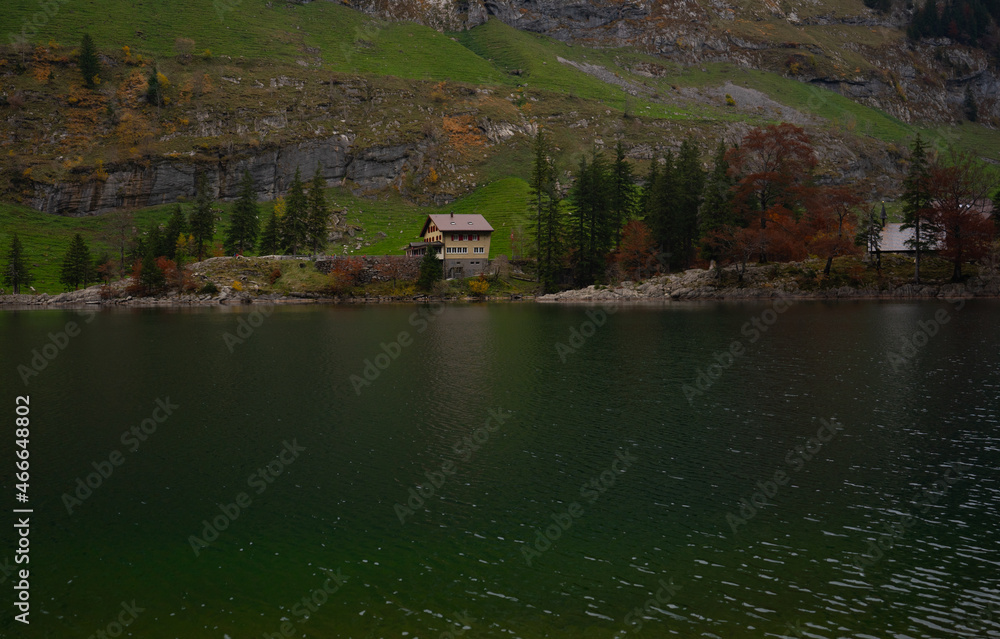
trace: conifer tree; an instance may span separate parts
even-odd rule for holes
[[[675,264],[682,267],[689,267],[694,256],[694,246],[698,236],[698,213],[702,200],[706,178],[700,161],[701,151],[700,146],[686,138],[682,143],[675,167],[676,179],[676,255]]]
[[[712,170],[706,180],[702,203],[699,209],[699,230],[703,240],[724,227],[736,225],[737,221],[732,201],[732,188],[735,182],[729,174],[729,164],[726,158],[727,149],[724,142],[720,141],[714,157]],[[716,249],[703,241],[701,254],[706,259],[713,260],[721,257]]]
[[[245,254],[256,246],[260,228],[259,211],[254,183],[249,171],[245,171],[240,183],[239,197],[233,207],[230,223],[226,233],[225,248],[230,254]]]
[[[306,227],[306,242],[311,248],[313,256],[317,254],[326,246],[327,226],[330,213],[324,190],[326,185],[320,172],[320,168],[318,165],[310,186],[308,197],[308,211]]]
[[[159,107],[162,106],[163,102],[162,88],[159,81],[159,74],[155,66],[152,70],[148,80],[148,84],[146,96],[147,102],[151,105]]]
[[[2,275],[4,284],[12,287],[13,294],[20,294],[23,287],[29,287],[34,278],[28,267],[22,244],[17,234],[14,232],[11,242],[10,248],[8,252],[7,259]]]
[[[903,183],[904,189],[902,197],[904,223],[900,226],[903,230],[914,229],[914,237],[906,241],[907,246],[915,251],[915,282],[920,285],[920,270],[922,253],[933,247],[937,239],[938,229],[930,222],[933,215],[930,172],[924,144],[919,132],[911,149],[910,166]]]
[[[610,223],[613,228],[614,240],[614,247],[616,251],[620,245],[623,227],[632,217],[635,213],[638,198],[631,164],[626,159],[623,143],[619,140],[615,150],[615,159],[611,172],[611,216]]]
[[[285,204],[283,198],[278,197],[275,202],[270,215],[265,223],[261,237],[259,255],[273,255],[277,254],[281,251],[280,242],[280,225],[284,212]]]
[[[281,231],[281,243],[283,248],[294,256],[297,256],[298,250],[305,244],[307,236],[308,210],[308,200],[304,190],[300,172],[297,167],[292,183],[290,186],[286,202],[286,210]]]
[[[78,232],[74,237],[64,257],[60,275],[60,282],[74,290],[78,289],[81,285],[85,288],[90,280],[94,278],[94,269],[89,248]]]
[[[422,290],[429,291],[433,288],[434,283],[441,280],[443,276],[443,260],[439,259],[436,254],[436,250],[431,247],[427,247],[426,251],[421,261],[417,285]]]
[[[139,279],[140,284],[147,295],[151,295],[157,292],[165,285],[166,279],[164,274],[157,264],[156,257],[152,249],[147,249],[142,261]]]
[[[196,184],[197,192],[195,210],[191,213],[189,221],[190,231],[196,246],[197,259],[201,261],[204,256],[204,245],[211,242],[215,233],[215,220],[212,205],[213,201],[209,192],[209,186],[207,176],[202,173],[197,176]]]
[[[172,214],[167,223],[163,234],[161,247],[158,253],[172,260],[177,259],[177,244],[179,237],[187,233],[187,226],[181,205],[177,204]]]
[[[78,61],[78,65],[85,83],[88,88],[93,88],[96,86],[100,72],[100,64],[93,40],[89,34],[84,34],[81,41],[81,46]]]
[[[602,274],[605,260],[613,244],[613,232],[611,220],[611,179],[608,164],[601,153],[594,153],[589,165],[585,157],[581,158],[577,180],[570,192],[571,218],[570,240],[575,278],[578,284],[586,286],[592,283]]]

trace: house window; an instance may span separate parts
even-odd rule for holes
[[[485,247],[474,247],[474,253],[479,254],[484,254],[485,250]]]

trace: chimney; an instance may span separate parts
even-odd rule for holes
[[[452,218],[454,218],[454,214],[452,211],[450,214],[451,219]]]

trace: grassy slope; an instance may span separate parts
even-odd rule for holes
[[[155,0],[72,0],[39,29],[32,42],[43,43],[53,39],[62,44],[78,43],[82,32],[89,31],[100,49],[109,50],[129,46],[134,53],[161,58],[175,55],[175,39],[183,37],[194,41],[196,54],[208,49],[214,54],[287,63],[302,60],[312,64],[320,57],[325,68],[335,71],[368,73],[418,79],[441,79],[488,84],[501,83],[506,80],[495,68],[443,34],[421,25],[380,21],[336,3],[320,2],[298,5],[262,0],[243,0],[232,10],[214,8],[234,3],[199,0]],[[1,10],[4,24],[12,26],[15,33],[39,10],[37,0],[5,0]]]

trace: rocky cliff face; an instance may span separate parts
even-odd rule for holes
[[[207,174],[213,196],[224,201],[237,198],[238,184],[244,171],[249,171],[254,179],[260,199],[271,199],[287,190],[297,168],[301,166],[306,180],[313,175],[313,167],[319,166],[328,184],[338,184],[346,178],[361,190],[376,190],[386,187],[399,177],[408,161],[421,155],[420,145],[401,145],[369,148],[359,151],[352,148],[352,140],[346,136],[335,136],[323,140],[303,142],[285,147],[264,150],[235,159],[221,159],[212,163],[196,163],[164,158],[152,161],[146,165],[131,163],[109,167],[107,180],[91,180],[81,183],[65,182],[37,185],[35,195],[28,205],[45,212],[73,216],[96,214],[124,207],[137,208],[171,203],[182,197],[194,198],[196,172]]]

